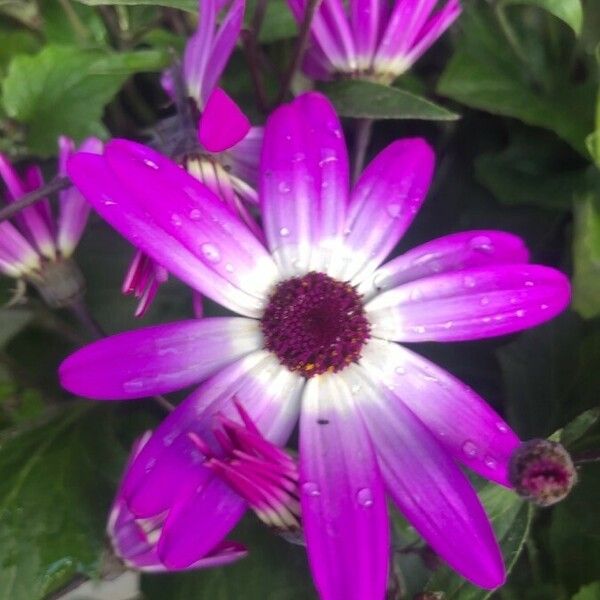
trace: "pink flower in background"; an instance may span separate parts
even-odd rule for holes
[[[311,30],[312,44],[305,57],[304,69],[309,76],[315,79],[329,79],[340,75],[363,78],[388,83],[404,73],[416,62],[459,16],[461,9],[459,0],[449,0],[442,2],[435,0],[349,0],[348,4],[340,0],[323,0],[312,21]],[[302,22],[308,0],[287,0],[297,21]]]
[[[283,445],[299,420],[299,485],[303,533],[316,586],[324,600],[384,599],[390,554],[386,496],[390,498],[430,546],[453,568],[480,587],[495,588],[505,580],[502,557],[482,505],[459,464],[508,487],[508,460],[520,441],[513,431],[475,392],[436,365],[398,343],[471,340],[512,333],[545,322],[566,308],[571,293],[567,278],[552,268],[528,263],[528,252],[520,238],[499,231],[471,231],[438,238],[384,263],[420,209],[432,178],[435,155],[423,139],[403,139],[390,144],[367,167],[350,191],[347,150],[338,118],[326,97],[311,92],[276,110],[267,121],[260,170],[260,204],[265,243],[251,232],[236,213],[196,179],[156,151],[122,139],[109,143],[102,157],[79,152],[69,163],[69,175],[95,208],[117,230],[178,278],[239,315],[179,322],[122,333],[87,346],[66,359],[59,370],[63,386],[79,395],[100,399],[142,398],[203,382],[152,434],[129,465],[119,496],[124,511],[137,522],[161,519],[154,538],[158,562],[168,569],[183,569],[215,554],[246,508],[246,501],[214,468],[215,419],[244,423],[231,399],[235,397],[262,436],[272,444]],[[210,444],[210,455],[197,441]]]
[[[163,73],[162,84],[168,94],[175,98],[179,92],[186,94],[194,101],[195,111],[194,118],[198,123],[198,130],[192,143],[186,142],[182,151],[176,144],[172,150],[178,161],[187,171],[206,185],[225,203],[238,212],[246,224],[259,236],[260,232],[246,204],[257,205],[257,195],[255,189],[263,131],[263,127],[253,127],[237,105],[217,84],[237,42],[243,20],[245,0],[199,0],[199,26],[186,45],[180,77],[185,90],[177,91],[176,79],[178,75],[171,69]],[[143,316],[150,306],[160,286],[168,277],[167,270],[138,250],[131,264],[122,286],[123,293],[132,294],[139,300],[134,316]],[[194,299],[197,313],[201,313],[201,298],[197,293]],[[218,19],[223,9],[224,14],[220,24]],[[168,133],[167,138],[178,138]]]
[[[20,211],[9,221],[0,222],[0,272],[12,277],[24,280],[37,286],[42,291],[50,291],[45,284],[51,270],[55,276],[60,269],[64,275],[79,273],[68,260],[75,249],[83,233],[91,207],[76,188],[70,187],[59,192],[59,210],[56,220],[53,216],[48,200],[44,199]],[[0,153],[0,176],[6,187],[6,198],[10,203],[29,193],[44,185],[41,169],[34,165],[27,168],[21,177],[6,157]],[[59,175],[66,175],[66,164],[74,149],[74,141],[62,136],[59,140]],[[83,152],[102,153],[102,144],[99,139],[89,138],[80,146]],[[62,298],[45,297],[50,303],[68,301],[68,289],[63,289],[67,297]]]

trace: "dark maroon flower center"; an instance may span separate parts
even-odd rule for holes
[[[261,324],[265,340],[265,347],[276,355],[282,364],[308,378],[326,372],[336,372],[359,359],[362,348],[370,335],[370,327],[363,308],[361,297],[350,284],[336,280],[322,273],[311,272],[301,277],[295,277],[279,283],[269,299]]]

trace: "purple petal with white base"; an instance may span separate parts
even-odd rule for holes
[[[71,355],[61,365],[59,371],[62,385],[73,393],[91,398],[105,400],[142,398],[183,388],[200,381],[240,357],[259,348],[263,340],[257,321],[243,318],[213,318],[200,320],[193,320],[155,326],[119,334],[94,342]]]
[[[371,380],[379,382],[397,396],[397,402],[402,402],[425,424],[441,445],[457,460],[484,477],[508,487],[512,487],[508,478],[509,460],[521,441],[507,424],[476,392],[444,370],[421,356],[397,344],[380,340],[371,340],[364,349],[360,363],[368,373]]]
[[[359,282],[377,268],[398,242],[418,212],[425,198],[432,178],[435,159],[432,149],[423,139],[415,138],[396,141],[380,152],[364,171],[351,194],[351,200],[345,227],[346,232],[345,247],[351,251],[353,257],[344,272],[342,278]]]
[[[341,126],[334,109],[325,97],[317,93],[308,93],[298,98],[292,103],[282,107],[272,114],[267,125],[263,147],[260,192],[264,227],[269,247],[284,274],[290,275],[312,269],[328,271],[331,258],[338,246],[342,232],[348,194],[348,159]]]
[[[504,582],[505,576],[502,556],[487,516],[473,488],[458,467],[425,426],[409,409],[378,382],[367,377],[365,370],[358,366],[350,366],[344,376],[350,385],[354,385],[361,400],[356,403],[375,446],[381,471],[387,490],[400,510],[411,524],[450,566],[478,586],[488,589],[496,588]]]
[[[489,265],[528,263],[529,253],[523,241],[518,237],[508,233],[499,231],[477,230],[452,234],[430,241],[409,251],[386,263],[360,284],[358,290],[367,300],[383,290],[390,289],[411,281],[434,275]]]
[[[202,145],[211,152],[221,152],[232,147],[243,139],[251,128],[250,122],[234,101],[220,88],[216,88],[210,96],[200,120],[198,136]]]
[[[373,337],[403,342],[472,340],[513,333],[542,323],[554,317],[566,308],[570,300],[570,287],[568,279],[561,273],[553,269],[537,265],[497,265],[428,277],[411,282],[385,292],[371,300],[365,307],[371,323]]]
[[[300,480],[302,515],[309,560],[316,586],[323,600],[359,600],[384,598],[387,583],[389,544],[388,520],[383,485],[371,443],[355,407],[350,390],[341,376],[311,378],[304,391],[300,430]]]

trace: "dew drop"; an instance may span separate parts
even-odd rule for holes
[[[178,227],[182,225],[182,220],[181,216],[176,213],[173,213],[171,216],[171,221],[173,225]]]
[[[549,305],[547,304],[541,304],[540,307],[541,310],[547,310],[549,307]]]
[[[357,493],[357,501],[359,505],[365,508],[371,507],[374,503],[373,494],[370,488],[361,488]]]
[[[427,381],[437,381],[437,377],[434,375],[428,372],[424,371],[422,374],[422,378]]]
[[[214,263],[218,263],[221,259],[221,255],[217,247],[210,243],[202,243],[200,248],[204,256],[209,262]]]
[[[469,440],[468,440],[463,444],[462,449],[464,453],[467,457],[474,457],[478,454],[478,449],[476,445],[473,441]]]
[[[498,465],[497,461],[492,456],[486,455],[485,459],[484,460],[485,465],[490,469],[496,469]]]
[[[155,170],[158,170],[159,168],[158,164],[155,162],[151,160],[146,158],[147,159],[143,159],[143,162],[146,166]]]
[[[285,237],[286,237],[290,234],[290,230],[286,227],[281,227],[279,231],[280,236]]]
[[[455,323],[451,320],[446,322],[442,325],[443,328],[448,330],[452,328],[454,324]]]
[[[353,394],[357,394],[362,388],[363,387],[359,384],[352,385],[351,390],[351,391]]]
[[[515,313],[515,315],[519,318],[521,318],[525,316],[526,312],[524,309],[518,309]]]
[[[156,464],[156,457],[155,459],[154,457],[149,460],[148,461],[145,466],[145,473],[147,474],[151,471],[152,471]]]
[[[145,384],[145,380],[140,378],[134,379],[124,382],[123,387],[124,392],[136,392],[144,388]]]
[[[348,227],[346,227],[343,232],[344,236],[349,236],[352,231],[352,229]]]
[[[227,263],[225,266],[225,270],[230,273],[233,273],[234,269],[233,265],[231,263]]]
[[[399,217],[401,213],[402,207],[399,203],[390,203],[387,207],[387,211],[390,217],[394,218],[398,218]]]
[[[104,205],[107,206],[113,206],[117,204],[117,202],[115,201],[107,195],[106,194],[102,194],[102,200]]]
[[[496,423],[496,427],[500,433],[507,433],[509,430],[508,426],[503,422],[500,422],[500,421]]]
[[[465,288],[472,288],[476,286],[476,280],[474,277],[470,276],[465,276],[463,280],[463,285],[464,283]]]
[[[338,159],[334,150],[330,148],[323,148],[321,151],[321,159],[319,162],[319,166],[322,167],[329,163],[337,162]]]
[[[318,485],[314,482],[305,482],[301,487],[303,493],[311,497],[316,497],[320,496],[320,491]]]
[[[481,306],[485,306],[489,304],[490,302],[490,301],[489,297],[485,296],[483,296],[480,300],[480,304]]]
[[[372,281],[372,283],[373,287],[377,290],[381,290],[385,288],[385,274],[381,273],[377,273],[373,276]]]
[[[302,152],[297,152],[293,154],[292,158],[292,162],[297,163],[302,162],[304,159],[305,161],[306,155]]]
[[[525,287],[532,287],[534,286],[534,282],[530,280],[528,280],[524,282]]]
[[[405,367],[401,366],[397,366],[395,370],[395,373],[399,375],[404,375],[406,374],[406,370]]]
[[[278,191],[282,193],[286,193],[290,192],[291,188],[288,182],[285,181],[281,181],[278,185]]]
[[[194,221],[197,221],[201,219],[202,215],[202,211],[196,208],[191,210],[189,214],[189,218]]]
[[[413,326],[413,331],[420,334],[425,333],[426,330],[424,326],[415,326],[414,328]]]
[[[423,295],[422,291],[420,289],[416,288],[410,292],[409,297],[411,301],[417,301],[421,299],[422,299]]]
[[[489,237],[485,236],[476,236],[470,241],[469,245],[472,250],[481,252],[486,253],[493,253],[494,249],[492,241]]]

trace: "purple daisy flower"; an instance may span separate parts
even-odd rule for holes
[[[183,140],[183,152],[177,140],[173,150],[183,167],[206,185],[224,202],[236,210],[258,237],[261,233],[246,205],[257,205],[257,195],[255,190],[263,131],[263,127],[253,127],[236,104],[217,84],[238,39],[243,20],[245,0],[199,0],[199,26],[185,47],[181,76],[185,94],[193,100],[195,111],[194,118],[198,120],[198,130],[192,141]],[[131,264],[122,286],[123,293],[132,294],[139,300],[134,316],[143,316],[150,306],[160,286],[168,277],[167,270],[138,250]],[[162,85],[171,97],[177,97],[176,74],[170,69],[163,74]],[[201,298],[195,295],[195,311],[198,316],[201,311]],[[226,7],[222,21],[218,23],[219,12]],[[167,138],[178,138],[168,131]]]
[[[53,277],[62,277],[66,285],[68,275],[74,276],[76,288],[81,282],[79,272],[69,260],[83,233],[91,207],[74,186],[59,192],[59,212],[55,222],[48,199],[44,199],[18,212],[11,221],[0,222],[0,272],[35,285],[51,305],[59,305],[70,299],[70,291],[65,288],[60,291],[67,295],[63,298],[54,296],[55,289],[49,283]],[[13,202],[44,185],[41,169],[36,165],[29,166],[21,177],[6,157],[0,153],[0,176],[6,187],[8,202]],[[59,175],[66,175],[66,163],[75,150],[73,141],[66,137],[59,137]],[[102,153],[102,142],[95,138],[87,138],[80,147],[83,152]],[[81,287],[73,292],[81,292]]]
[[[311,25],[311,45],[305,57],[304,70],[311,78],[328,80],[337,75],[363,78],[386,83],[390,83],[409,69],[450,26],[462,12],[459,0],[450,0],[440,3],[436,0],[350,0],[347,4],[339,0],[323,0],[315,15]],[[308,0],[287,0],[297,21],[302,23]],[[438,11],[434,12],[437,4],[444,4]]]
[[[350,191],[347,151],[338,117],[326,97],[310,92],[277,109],[267,122],[261,160],[260,203],[266,246],[210,190],[169,160],[149,148],[119,139],[108,144],[103,156],[80,153],[70,160],[69,175],[99,213],[115,228],[184,282],[241,316],[199,319],[146,328],[109,337],[83,348],[65,360],[59,371],[64,386],[74,393],[96,399],[142,398],[203,382],[154,432],[127,470],[119,496],[135,519],[164,518],[156,544],[157,559],[168,569],[186,568],[214,551],[242,516],[247,502],[210,467],[194,439],[213,440],[216,415],[242,423],[232,398],[236,398],[267,441],[282,446],[300,419],[299,478],[302,522],[310,565],[322,599],[383,599],[390,556],[386,496],[390,497],[413,526],[448,564],[477,585],[491,589],[503,583],[505,575],[501,554],[480,501],[459,465],[465,465],[487,478],[509,487],[508,462],[520,439],[476,393],[442,369],[397,342],[473,340],[515,332],[551,319],[568,305],[570,293],[568,278],[552,268],[527,263],[528,253],[520,238],[499,231],[472,231],[449,235],[425,244],[382,265],[416,215],[426,195],[434,168],[434,153],[423,139],[397,140],[376,156]]]

